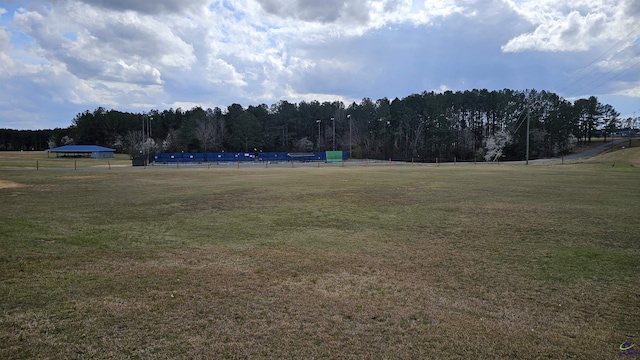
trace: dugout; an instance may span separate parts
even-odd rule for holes
[[[290,161],[308,162],[315,161],[326,161],[326,152],[293,152],[287,154]]]

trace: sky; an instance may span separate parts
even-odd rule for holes
[[[640,116],[640,1],[633,0],[190,0],[0,0],[0,128],[23,129],[68,128],[77,114],[100,107],[137,113],[153,110],[226,107],[236,102],[243,106],[308,101],[342,101],[348,105],[363,99],[402,98],[416,93],[480,89],[549,90],[569,100],[592,96],[614,107],[623,117]]]

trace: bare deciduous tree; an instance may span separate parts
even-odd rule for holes
[[[177,151],[177,147],[178,131],[173,129],[170,129],[167,134],[167,135],[164,141],[163,139],[162,146],[162,150],[168,152],[173,152]]]
[[[142,131],[128,131],[122,139],[122,147],[125,152],[132,156],[138,155],[142,150],[142,141],[141,143]]]
[[[213,117],[209,116],[207,113],[203,118],[196,119],[195,137],[199,142],[202,149],[206,154],[207,149],[211,149],[211,145],[214,145],[216,132],[215,124],[213,122]]]
[[[311,141],[306,137],[303,138],[298,140],[295,145],[296,145],[296,149],[299,151],[311,151],[313,148],[313,142]]]

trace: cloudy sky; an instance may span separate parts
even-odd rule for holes
[[[243,106],[307,100],[357,102],[363,98],[402,97],[426,91],[482,89],[549,90],[571,100],[592,95],[613,106],[624,116],[640,115],[640,0],[214,0],[0,0],[0,128],[39,129],[70,126],[76,114],[99,107],[138,112],[158,109],[227,106],[235,102]]]

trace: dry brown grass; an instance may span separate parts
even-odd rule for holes
[[[616,358],[622,341],[639,341],[640,270],[636,202],[639,194],[636,172],[598,167],[500,166],[478,167],[328,168],[248,170],[159,169],[70,173],[13,171],[0,174],[4,180],[29,185],[19,190],[1,188],[0,247],[0,358],[399,358]],[[50,209],[37,207],[42,204],[53,204]]]
[[[24,186],[22,184],[10,181],[0,180],[0,189],[5,189],[16,188]]]
[[[540,281],[526,282],[504,270],[484,269],[477,256],[467,253],[455,254],[435,247],[410,254],[398,250],[389,258],[365,256],[340,256],[279,249],[193,249],[159,253],[144,261],[122,257],[57,268],[58,275],[52,275],[31,286],[47,288],[47,283],[82,282],[83,288],[64,294],[53,309],[41,303],[42,308],[17,311],[10,326],[13,337],[6,340],[27,355],[50,354],[60,357],[160,357],[165,358],[256,357],[407,358],[426,357],[449,358],[473,356],[498,358],[579,357],[613,354],[612,326],[621,319],[615,312],[628,313],[628,308],[617,306],[628,291],[623,288],[593,289],[588,282],[555,289]],[[611,347],[602,348],[603,343],[611,343]]]

